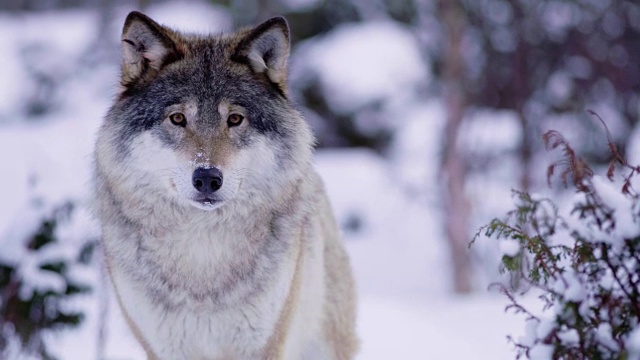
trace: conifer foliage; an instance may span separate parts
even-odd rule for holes
[[[633,186],[640,168],[629,164],[609,139],[609,149],[614,157],[604,177],[597,175],[559,132],[549,131],[542,138],[548,150],[562,150],[562,159],[549,166],[547,173],[549,184],[557,173],[564,185],[575,189],[576,195],[569,211],[560,211],[556,201],[531,195],[524,192],[514,192],[517,207],[508,213],[504,219],[496,219],[480,229],[474,240],[483,235],[497,240],[502,253],[501,271],[510,273],[511,285],[493,284],[510,300],[507,309],[526,315],[526,335],[518,339],[508,337],[517,349],[517,359],[640,359],[640,198]],[[515,291],[537,289],[544,304],[542,314],[532,311],[519,302]]]
[[[22,239],[7,239],[11,242],[16,242],[22,245],[15,256],[0,256],[0,358],[9,358],[28,355],[44,359],[54,359],[47,349],[46,344],[43,340],[43,335],[48,331],[77,326],[83,319],[83,313],[70,305],[69,300],[76,295],[89,292],[91,287],[79,279],[77,265],[85,265],[89,263],[95,242],[87,241],[79,249],[65,238],[64,231],[58,231],[69,223],[75,209],[70,202],[46,209],[42,206],[36,206],[43,212],[36,230]]]

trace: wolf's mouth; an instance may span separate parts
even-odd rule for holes
[[[219,207],[223,204],[223,201],[219,199],[215,199],[206,197],[207,198],[201,198],[191,199],[191,203],[196,207],[203,210],[213,210]]]
[[[204,199],[202,200],[196,200],[201,204],[211,206],[220,202],[219,200],[211,199]]]

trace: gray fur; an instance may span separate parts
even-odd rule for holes
[[[251,359],[255,358],[292,359],[306,358],[349,359],[355,354],[355,293],[349,265],[321,181],[311,166],[313,138],[308,126],[286,97],[286,69],[289,33],[285,20],[277,17],[256,27],[228,35],[206,36],[181,34],[160,25],[138,12],[128,15],[123,31],[122,89],[106,117],[96,142],[96,193],[108,267],[121,304],[131,326],[150,358],[167,359]],[[195,167],[217,167],[224,174],[224,185],[205,203],[201,203],[189,181]],[[228,114],[241,114],[245,120],[233,128],[227,123]],[[174,126],[168,118],[177,112],[184,115],[182,126]]]

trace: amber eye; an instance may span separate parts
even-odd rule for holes
[[[242,115],[235,113],[228,115],[227,123],[229,127],[237,126],[241,124],[244,118]]]
[[[183,127],[186,126],[186,118],[184,114],[180,113],[175,113],[170,115],[170,120],[174,125],[183,126]]]

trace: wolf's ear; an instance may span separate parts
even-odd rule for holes
[[[264,73],[272,83],[278,86],[283,93],[286,87],[287,65],[290,47],[289,42],[289,28],[286,20],[282,17],[274,17],[259,25],[248,32],[240,42],[233,57],[237,61],[247,63],[255,73]]]
[[[124,24],[122,36],[123,57],[122,70],[122,85],[125,87],[143,81],[150,81],[165,65],[180,58],[180,54],[175,44],[168,35],[167,30],[157,23],[145,15],[136,11],[132,11],[127,17]]]

